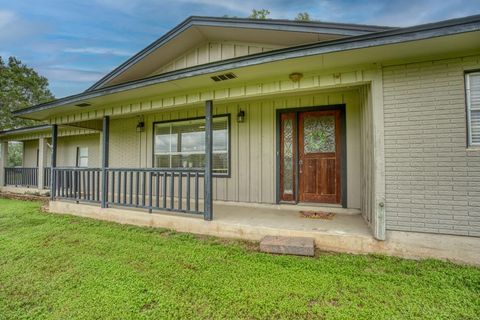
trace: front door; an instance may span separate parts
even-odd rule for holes
[[[299,193],[298,197],[300,202],[313,202],[339,204],[341,200],[341,179],[340,152],[341,148],[340,133],[340,110],[327,110],[323,111],[312,111],[300,112],[298,115],[298,153]]]

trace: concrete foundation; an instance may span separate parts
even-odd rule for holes
[[[310,219],[300,218],[298,208],[286,207],[270,207],[262,206],[258,207],[221,204],[214,204],[214,220],[209,222],[203,220],[202,216],[195,216],[165,213],[149,213],[143,210],[139,210],[112,208],[102,209],[98,206],[59,201],[51,201],[50,206],[50,212],[62,213],[132,225],[167,228],[181,232],[258,241],[267,236],[310,237],[314,239],[316,247],[321,250],[328,251],[362,254],[372,253],[398,256],[408,258],[431,258],[446,259],[462,263],[480,265],[480,238],[396,231],[387,233],[386,241],[375,240],[371,234],[361,215],[351,215],[337,214],[332,220]]]
[[[0,187],[0,192],[11,193],[25,195],[46,195],[50,193],[50,190],[46,189],[30,188],[24,187],[6,186],[2,186],[4,187]]]

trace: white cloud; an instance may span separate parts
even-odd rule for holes
[[[51,81],[64,81],[84,83],[87,82],[89,83],[97,81],[107,73],[103,72],[91,70],[77,69],[65,67],[58,66],[58,67],[53,66],[51,67],[39,68],[39,72],[44,76]]]
[[[64,52],[69,53],[93,54],[100,55],[104,55],[125,56],[131,56],[134,54],[133,53],[127,50],[99,47],[83,47],[81,48],[67,48],[63,50]]]
[[[8,41],[14,41],[12,42],[22,41],[25,37],[30,36],[36,34],[45,30],[45,26],[41,24],[27,21],[18,16],[15,12],[8,10],[0,10],[0,41],[4,42],[3,45]]]

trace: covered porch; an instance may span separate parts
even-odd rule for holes
[[[102,129],[100,142],[101,166],[78,168],[55,166],[51,176],[54,188],[51,193],[52,203],[69,202],[74,204],[89,203],[104,209],[110,208],[127,209],[138,214],[140,209],[154,216],[166,214],[187,214],[202,217],[206,220],[228,219],[229,223],[248,222],[274,228],[291,225],[303,233],[313,232],[317,229],[340,234],[356,233],[381,239],[382,233],[375,233],[375,227],[382,232],[381,221],[375,218],[372,180],[373,170],[372,102],[370,85],[362,85],[355,88],[318,91],[300,96],[277,96],[279,103],[259,100],[234,103],[207,101],[203,106],[178,111],[166,110],[161,113],[136,113],[132,115],[106,116],[101,120],[93,120],[88,123]],[[325,110],[331,104],[344,106],[346,111],[344,132],[345,146],[343,164],[345,171],[343,195],[338,203],[314,204],[295,199],[297,201],[285,201],[281,192],[280,164],[277,132],[282,126],[278,115],[316,105],[315,110]],[[205,120],[205,164],[202,168],[186,164],[170,167],[159,167],[155,160],[155,125],[159,120],[180,121],[192,118]],[[229,165],[227,173],[222,175],[215,174],[212,162],[213,153],[213,119],[217,116],[227,114],[231,120],[226,127],[233,132],[229,138]],[[313,211],[335,212],[335,219],[326,222],[298,217],[301,209]],[[128,140],[138,140],[141,148],[137,154],[134,145],[129,145]],[[62,152],[61,148],[53,148],[51,163],[55,164],[54,156]],[[240,110],[247,119],[240,123],[236,117]],[[234,208],[243,208],[235,211],[239,214],[226,217]],[[258,148],[257,138],[261,141],[262,148]],[[138,156],[138,161],[127,161]],[[52,137],[56,137],[54,124]]]

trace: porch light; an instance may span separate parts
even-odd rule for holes
[[[239,123],[243,123],[245,120],[245,111],[241,110],[240,110],[237,115],[237,122]]]
[[[303,74],[302,73],[294,72],[289,75],[290,80],[293,82],[299,82],[303,76]]]
[[[145,125],[144,121],[140,121],[137,123],[136,130],[138,132],[144,132],[145,128]]]

